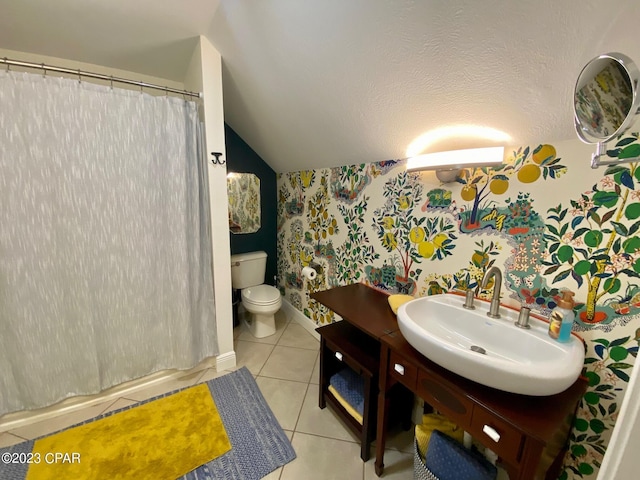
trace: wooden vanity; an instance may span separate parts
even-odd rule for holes
[[[362,284],[354,284],[311,294],[312,298],[335,312],[347,322],[367,335],[379,345],[379,355],[372,358],[378,368],[377,403],[376,428],[376,455],[375,468],[378,476],[382,475],[384,466],[384,453],[389,406],[390,392],[398,388],[407,389],[422,398],[429,405],[455,422],[478,441],[495,452],[512,480],[539,479],[555,480],[559,474],[577,406],[586,389],[587,381],[581,377],[570,387],[560,394],[544,397],[535,397],[508,393],[484,386],[459,376],[433,363],[408,344],[398,329],[397,320],[388,304],[386,294]],[[325,387],[321,379],[321,402]],[[366,349],[371,358],[371,343]],[[324,326],[318,329],[322,339]]]
[[[380,358],[381,346],[379,338],[398,329],[396,318],[388,306],[387,297],[382,294],[372,296],[371,292],[380,293],[362,285],[355,285],[311,294],[313,298],[331,308],[338,308],[342,317],[360,319],[353,322],[337,322],[317,328],[321,337],[320,352],[319,407],[324,408],[328,403],[337,414],[361,441],[361,459],[366,462],[370,456],[370,445],[376,434],[377,405],[379,386]],[[344,363],[364,379],[364,411],[362,424],[357,422],[331,393],[328,389],[330,376],[339,371]],[[362,305],[367,305],[367,316],[361,317]]]

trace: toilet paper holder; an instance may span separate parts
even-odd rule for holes
[[[323,267],[319,263],[313,262],[311,262],[308,266],[316,271],[316,273],[320,275],[323,271]]]
[[[303,277],[307,280],[312,281],[316,279],[317,275],[321,274],[323,268],[319,264],[314,262],[310,262],[308,266],[304,266],[301,271]]]

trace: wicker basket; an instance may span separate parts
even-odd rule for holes
[[[436,476],[431,473],[424,463],[420,455],[417,442],[414,438],[414,474],[413,476],[414,480],[440,480]]]
[[[414,480],[440,480],[440,477],[450,479],[473,479],[496,480],[498,470],[480,454],[472,450],[468,450],[452,438],[436,430],[429,441],[429,448],[427,452],[427,457],[424,462],[419,454],[418,442],[414,440]],[[438,472],[439,478],[433,471]],[[430,468],[426,467],[427,462]]]

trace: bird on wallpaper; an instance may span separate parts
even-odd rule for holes
[[[505,219],[507,215],[503,214],[498,215],[497,208],[493,207],[490,213],[482,217],[480,221],[487,222],[493,220],[495,220],[496,229],[501,231]]]
[[[313,255],[308,254],[304,251],[300,251],[300,258],[302,266],[307,266],[311,263],[313,259]]]
[[[464,206],[458,209],[455,199],[446,205],[441,206],[435,205],[431,205],[431,199],[427,198],[421,207],[421,212],[426,212],[430,208],[436,208],[445,209],[451,213],[454,214],[461,212],[465,210]]]

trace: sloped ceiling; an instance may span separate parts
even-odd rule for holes
[[[640,2],[629,0],[562,2],[555,0],[458,0],[219,0],[0,0],[0,48],[67,58],[182,81],[197,35],[205,35],[222,54],[225,120],[275,171],[282,172],[406,157],[407,146],[424,131],[448,125],[475,124],[501,129],[511,136],[513,145],[575,138],[572,123],[572,95],[574,82],[585,62],[602,53],[620,50],[640,64],[640,37],[636,33],[640,20]],[[435,146],[439,150],[484,146],[464,139],[454,139]]]

